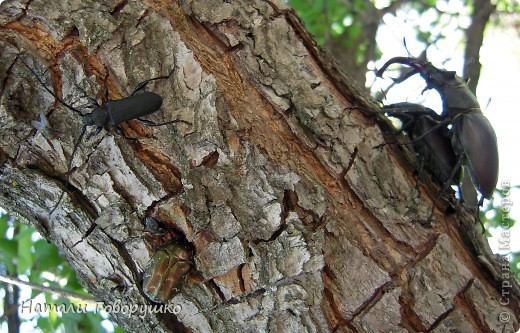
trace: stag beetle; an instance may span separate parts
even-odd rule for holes
[[[452,147],[450,138],[448,132],[448,128],[443,127],[433,130],[440,122],[439,115],[430,109],[418,104],[404,102],[384,106],[382,110],[389,116],[399,119],[403,123],[401,131],[406,132],[413,142],[415,151],[423,160],[425,165],[436,179],[443,184],[447,181],[450,181],[449,177],[456,162],[456,157]],[[431,133],[421,140],[415,140],[426,133]]]
[[[419,141],[438,129],[451,125],[450,134],[452,146],[456,157],[456,161],[448,179],[454,179],[460,168],[467,169],[472,182],[475,187],[482,195],[477,205],[482,204],[484,198],[490,199],[498,181],[498,167],[499,161],[496,135],[488,119],[483,115],[476,97],[469,89],[466,84],[455,72],[436,68],[431,63],[418,59],[407,57],[394,57],[385,63],[376,74],[379,78],[390,65],[396,63],[411,66],[412,70],[401,79],[395,80],[397,83],[401,82],[418,73],[427,82],[424,90],[435,89],[440,94],[443,104],[443,110],[437,119],[438,123],[429,130],[413,140]],[[443,187],[447,188],[452,182],[448,180]],[[424,112],[424,116],[431,116],[430,112]]]
[[[147,84],[151,81],[163,79],[167,79],[171,76],[162,76],[149,79],[138,84],[130,96],[117,100],[108,100],[101,107],[94,98],[89,98],[94,107],[91,113],[84,115],[76,108],[59,97],[52,91],[45,84],[29,65],[22,61],[22,62],[30,71],[47,92],[53,96],[56,100],[69,109],[82,116],[83,128],[75,144],[69,161],[67,165],[67,182],[70,173],[73,159],[79,145],[85,133],[88,126],[94,126],[97,128],[96,135],[105,127],[115,127],[124,122],[135,119],[145,123],[149,126],[161,126],[177,122],[180,120],[175,120],[159,124],[143,119],[141,117],[154,113],[162,106],[162,97],[152,92],[143,92],[137,95],[136,93],[144,89]],[[104,99],[107,99],[108,93],[107,83],[108,75],[108,70],[105,66],[106,75],[104,79]],[[64,193],[63,191],[58,201],[49,214],[54,212],[60,203]]]
[[[477,204],[476,199],[477,195],[467,170],[459,169],[455,175],[454,179],[449,178],[457,162],[457,158],[452,146],[449,129],[446,127],[435,128],[442,120],[440,115],[436,113],[431,109],[418,104],[404,102],[384,106],[382,111],[389,116],[399,119],[403,124],[401,130],[407,133],[414,145],[414,149],[421,161],[419,176],[424,166],[440,184],[450,183],[458,186],[460,198],[472,207]],[[420,140],[415,140],[426,133],[429,133]]]

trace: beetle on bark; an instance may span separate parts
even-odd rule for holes
[[[154,254],[148,263],[144,273],[143,286],[144,293],[153,301],[159,303],[167,303],[175,294],[179,292],[192,266],[193,254],[190,248],[184,243],[180,241],[171,241],[160,247]]]
[[[193,260],[194,248],[187,240],[184,234],[167,222],[160,221],[151,216],[147,216],[143,219],[144,229],[152,234],[146,236],[147,243],[156,249],[147,264],[144,272],[142,284],[142,290],[147,297],[154,302],[159,303],[166,303],[180,292],[191,270],[194,265]]]
[[[439,121],[430,130],[417,137],[413,141],[418,141],[451,124],[450,133],[452,147],[456,157],[456,161],[451,171],[449,179],[444,186],[444,190],[449,186],[462,166],[467,168],[473,184],[482,195],[477,205],[482,204],[484,198],[491,199],[498,180],[498,169],[499,161],[496,135],[488,119],[483,115],[476,97],[469,89],[466,84],[455,72],[436,68],[430,63],[418,59],[406,57],[394,57],[385,63],[376,74],[379,78],[390,65],[396,63],[411,66],[412,70],[395,82],[401,82],[418,73],[427,83],[425,90],[434,89],[440,94],[443,104],[443,111],[436,120]],[[424,117],[431,117],[431,113],[425,112],[423,107],[414,109],[419,115],[422,111]]]
[[[71,170],[72,162],[78,147],[82,140],[88,126],[94,126],[97,128],[96,135],[105,127],[110,128],[116,127],[120,124],[133,119],[137,119],[149,126],[160,126],[174,123],[179,121],[179,119],[159,124],[157,124],[141,118],[159,110],[162,105],[163,98],[154,92],[148,92],[136,93],[144,89],[148,83],[155,80],[167,79],[171,76],[162,76],[149,79],[138,84],[130,96],[117,100],[108,100],[100,106],[94,98],[88,98],[93,104],[93,108],[92,112],[84,115],[82,112],[56,95],[51,89],[47,87],[41,79],[29,65],[22,61],[22,62],[29,70],[48,93],[52,95],[57,101],[72,111],[82,116],[83,128],[75,144],[67,166],[67,182]],[[106,100],[108,95],[108,91],[106,83],[108,78],[108,70],[105,66],[106,75],[104,79],[105,84],[104,91],[104,100]],[[52,214],[59,205],[64,194],[63,191],[56,204],[49,213]]]
[[[469,171],[465,168],[458,170],[453,179],[450,178],[452,172],[455,167],[457,161],[457,157],[453,148],[450,137],[451,133],[447,127],[435,128],[442,120],[440,115],[430,109],[419,104],[404,102],[384,106],[382,111],[389,116],[399,119],[402,123],[402,127],[400,131],[406,132],[412,141],[416,153],[420,161],[419,178],[424,167],[431,173],[435,180],[441,184],[450,183],[459,187],[459,197],[469,206],[474,208],[477,204],[477,194],[470,178]],[[427,133],[421,140],[416,140]]]

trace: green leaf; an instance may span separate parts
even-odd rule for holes
[[[55,327],[53,327],[48,317],[44,317],[40,316],[37,320],[37,324],[38,328],[42,330],[44,332],[53,332],[55,331]]]
[[[114,331],[114,333],[123,333],[125,332],[123,328],[122,328],[118,325],[115,323],[113,324],[116,325]]]
[[[0,214],[0,238],[2,238],[6,237],[7,230],[8,230],[10,226],[9,225],[10,216],[7,214]]]
[[[6,239],[0,239],[0,260],[6,265],[7,271],[10,275],[16,274],[17,268],[16,270],[17,253],[17,241]]]
[[[106,331],[101,324],[101,322],[103,319],[99,314],[89,313],[68,313],[62,317],[64,332],[85,332],[102,333]]]
[[[520,262],[520,252],[515,252],[517,253],[512,253],[512,259],[510,263],[510,268],[512,272],[514,272],[517,281],[520,281],[520,266],[519,268]]]
[[[42,291],[34,289],[31,289],[31,294],[30,298],[33,299],[35,299],[39,294],[43,293]],[[36,283],[38,283],[34,281],[30,279],[29,279],[30,282]]]
[[[15,240],[17,240],[17,250],[18,260],[17,271],[18,275],[25,274],[34,263],[34,255],[31,250],[32,250],[32,237],[34,230],[26,225],[19,223],[15,228],[19,230],[15,236]]]
[[[75,272],[71,270],[71,274],[64,276],[67,280],[66,288],[69,290],[79,293],[88,295],[88,294],[81,285],[77,279]]]
[[[40,239],[34,243],[34,250],[36,259],[35,262],[35,268],[39,271],[50,271],[56,273],[56,268],[65,261],[60,255],[58,250],[56,246],[47,242],[46,240]]]

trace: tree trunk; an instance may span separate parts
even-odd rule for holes
[[[497,264],[470,213],[462,208],[450,215],[444,213],[454,200],[439,200],[431,228],[422,225],[441,186],[424,178],[417,194],[413,153],[390,144],[381,149],[372,148],[385,140],[382,133],[390,128],[383,118],[351,107],[376,108],[316,45],[299,20],[280,0],[198,1],[98,1],[90,3],[60,0],[46,3],[41,1],[3,2],[0,16],[1,74],[1,205],[21,220],[32,223],[69,258],[85,286],[108,305],[114,305],[114,316],[128,331],[259,332],[416,332],[421,331],[512,332],[518,329],[519,311],[518,285]],[[89,127],[74,156],[68,177],[68,164],[82,128],[82,118],[50,95],[23,62],[35,71],[48,88],[83,113],[91,112],[80,105],[92,102],[103,90],[105,74],[110,100],[129,96],[140,81],[171,74],[168,79],[151,81],[146,88],[163,97],[162,109],[146,118],[158,123],[179,120],[173,124],[153,128],[135,120],[121,124],[119,133],[113,128],[96,133],[94,127]],[[153,304],[143,292],[142,280],[147,261],[160,244],[173,237],[192,245],[195,260],[180,291],[170,301],[177,311],[145,315],[118,313],[115,305]],[[152,235],[143,230],[143,218],[155,217],[169,232]],[[39,113],[46,114],[50,125],[37,131],[30,123],[39,119]],[[63,191],[63,199],[51,214]]]
[[[467,82],[469,89],[475,94],[481,71],[480,54],[480,49],[483,43],[485,29],[491,16],[497,7],[489,0],[476,0],[472,2],[471,25],[465,30],[466,40],[467,40],[464,57],[466,61],[463,71],[463,77]]]

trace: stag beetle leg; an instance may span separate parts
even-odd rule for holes
[[[477,207],[479,202],[477,199],[478,197],[475,187],[472,181],[470,176],[470,172],[467,166],[462,166],[462,173],[460,181],[459,190],[459,194],[462,200],[468,207],[473,208]]]
[[[427,226],[429,226],[433,217],[434,212],[436,204],[441,197],[448,189],[450,187],[455,176],[461,167],[463,163],[463,158],[459,158],[457,162],[450,175],[450,178],[444,183],[443,187],[435,199],[432,205],[432,207],[429,218],[423,224]]]

